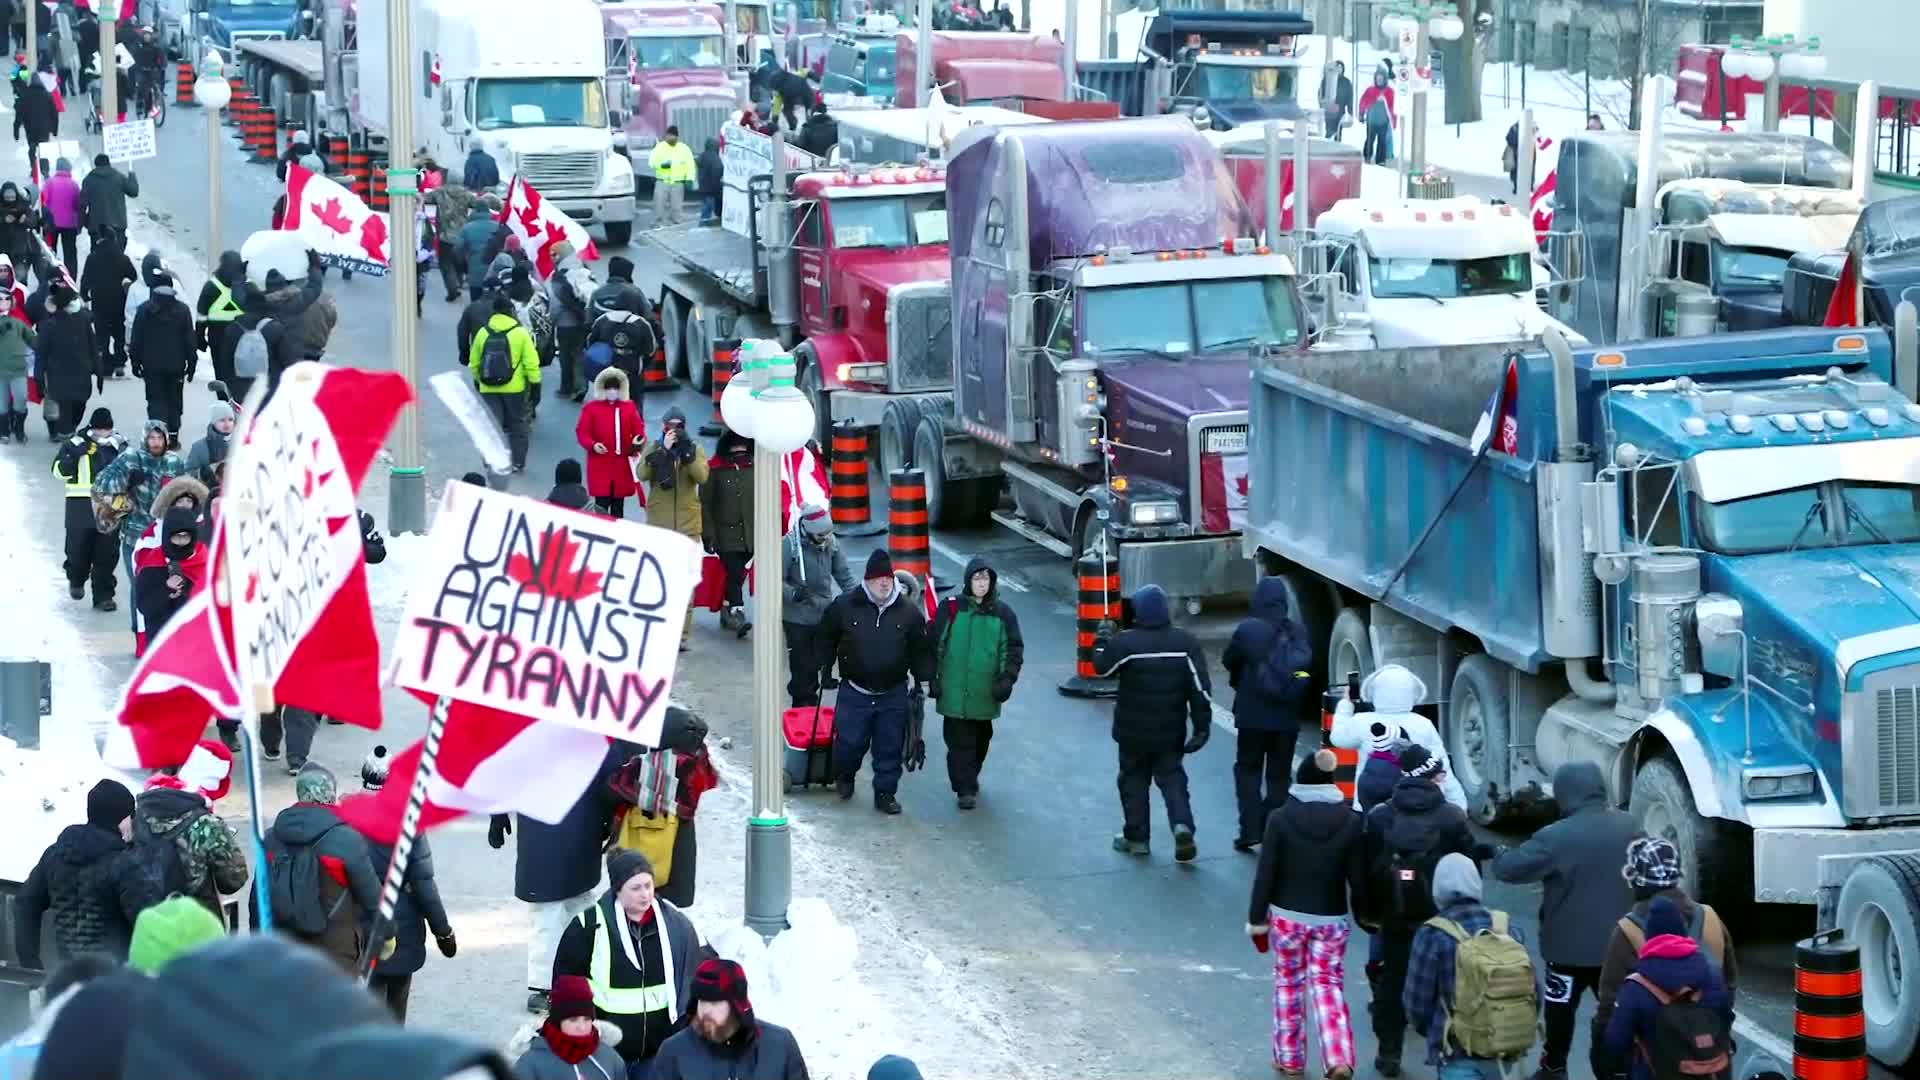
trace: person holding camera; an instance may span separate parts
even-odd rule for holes
[[[700,487],[709,481],[709,466],[704,452],[687,432],[687,419],[683,410],[676,406],[665,411],[661,439],[647,441],[639,450],[649,490],[646,503],[647,524],[675,531],[702,543],[704,529]],[[690,608],[683,630],[681,650],[689,648],[692,620]]]

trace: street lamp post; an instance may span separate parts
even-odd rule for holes
[[[226,108],[231,99],[231,88],[224,76],[222,63],[217,55],[209,51],[194,85],[193,93],[196,101],[205,111],[204,117],[207,131],[207,183],[209,202],[206,258],[210,277],[217,265],[221,246],[221,210],[222,188],[220,154],[220,110]]]
[[[1820,39],[1816,36],[1799,43],[1792,34],[1744,40],[1738,35],[1732,37],[1722,61],[1723,74],[1738,78],[1748,78],[1764,83],[1763,130],[1773,133],[1779,131],[1781,107],[1780,96],[1782,78],[1801,81],[1819,78],[1827,69],[1826,57],[1820,51]]]
[[[418,172],[413,159],[413,96],[415,87],[411,27],[412,6],[407,0],[386,0],[389,32],[387,64],[390,93],[387,187],[389,200],[388,273],[392,296],[390,349],[396,370],[417,391],[420,382],[415,303],[417,226],[414,219]],[[402,410],[395,426],[389,493],[389,533],[426,533],[426,484],[419,418],[418,392],[414,404]]]
[[[803,446],[815,430],[815,415],[808,398],[795,387],[796,362],[773,341],[743,341],[737,353],[745,363],[724,391],[720,409],[729,428],[754,442],[754,494],[753,775],[753,788],[746,848],[745,921],[748,927],[768,938],[784,930],[791,893],[791,837],[784,806],[783,741],[780,722],[781,617],[784,540],[781,527],[780,483],[785,456]]]
[[[1381,29],[1396,43],[1409,33],[1414,37],[1412,63],[1415,68],[1411,81],[1413,91],[1409,105],[1409,122],[1405,159],[1409,176],[1419,176],[1426,168],[1427,89],[1431,79],[1430,54],[1432,40],[1454,41],[1463,35],[1465,27],[1455,4],[1425,0],[1393,4],[1381,21]],[[1419,73],[1422,68],[1428,71],[1424,78]]]

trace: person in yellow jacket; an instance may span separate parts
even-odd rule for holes
[[[530,332],[517,321],[513,301],[503,293],[493,299],[493,311],[483,328],[476,333],[469,347],[468,366],[480,395],[503,428],[509,444],[513,473],[525,472],[531,416],[541,397],[541,377],[539,356]]]
[[[691,148],[680,140],[677,126],[668,126],[661,142],[654,147],[647,162],[654,177],[654,202],[655,224],[678,224],[681,220],[681,210],[686,186],[694,180],[696,165]]]

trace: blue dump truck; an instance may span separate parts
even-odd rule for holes
[[[1270,353],[1251,374],[1249,500],[1243,542],[1260,575],[1282,579],[1316,643],[1318,664],[1331,684],[1393,661],[1421,675],[1476,817],[1486,823],[1549,795],[1553,770],[1575,760],[1600,764],[1615,801],[1679,846],[1689,887],[1734,910],[1753,902],[1812,904],[1862,946],[1869,1050],[1884,1063],[1904,1064],[1920,1036],[1920,613],[1920,430],[1913,307],[1903,304],[1895,329],[1774,330],[1575,351],[1549,330],[1544,353],[1519,355],[1503,347]]]

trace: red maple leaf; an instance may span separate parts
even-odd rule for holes
[[[362,224],[359,239],[362,249],[373,262],[386,263],[385,246],[388,235],[386,224],[378,215],[369,215]]]
[[[309,208],[320,222],[341,236],[347,234],[351,228],[351,219],[342,213],[339,197],[332,197],[326,204],[309,203]]]
[[[514,555],[508,561],[507,576],[532,591],[569,602],[591,597],[600,591],[602,574],[585,569],[584,561],[577,570],[573,565],[580,546],[571,542],[568,528],[560,527],[548,531],[542,535],[539,552],[533,560],[523,555]]]
[[[520,219],[523,233],[528,236],[538,235],[540,231],[540,215],[536,206],[530,200],[517,212]]]
[[[1247,475],[1243,474],[1236,480],[1238,493],[1243,497],[1249,496],[1249,479]]]
[[[311,468],[307,468],[303,470],[303,499],[308,499],[312,497],[315,487],[315,474]]]
[[[566,231],[558,224],[550,222],[545,225],[545,245],[550,247],[562,243],[567,242],[568,238]]]

